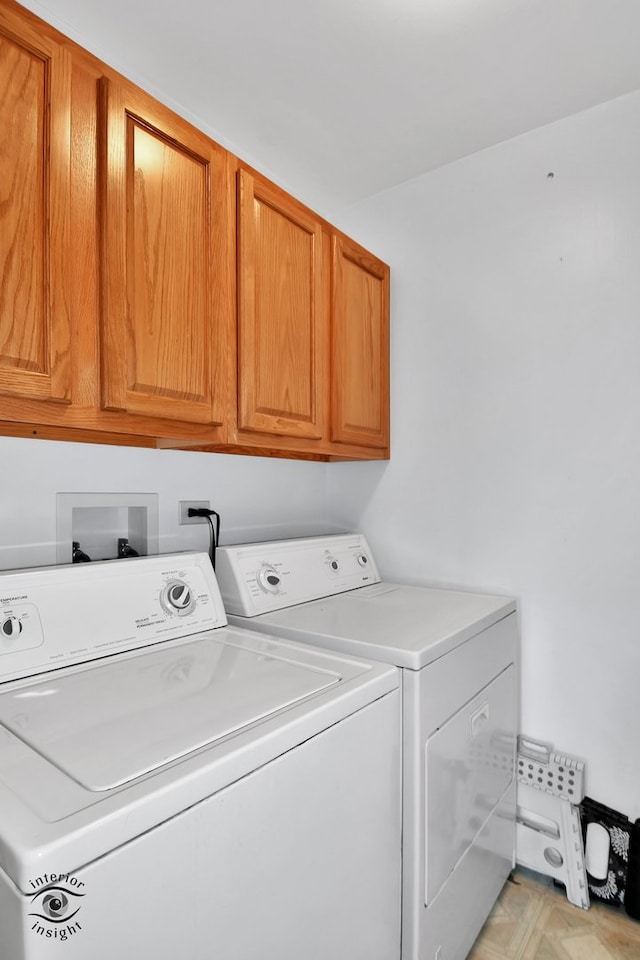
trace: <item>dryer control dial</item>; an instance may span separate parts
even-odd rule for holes
[[[16,638],[22,631],[22,622],[14,616],[8,616],[0,625],[0,630],[3,636],[7,638]]]
[[[163,590],[160,596],[160,601],[163,608],[169,615],[185,616],[191,613],[195,607],[196,602],[190,588],[186,582],[177,579],[169,582]]]
[[[258,571],[256,575],[256,579],[259,586],[265,592],[274,594],[279,592],[281,578],[274,566],[265,563]]]

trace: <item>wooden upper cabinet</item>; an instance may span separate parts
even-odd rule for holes
[[[61,46],[38,32],[12,9],[0,8],[0,394],[21,398],[67,402],[70,398],[70,356],[69,285],[70,131],[71,76],[69,56]]]
[[[227,152],[140,90],[128,84],[105,79],[100,82],[103,142],[101,179],[102,403],[105,409],[211,425],[223,425],[230,414],[231,379],[235,365],[234,306],[234,186]]]
[[[389,268],[355,243],[341,236],[334,236],[332,255],[331,433],[332,441],[365,447],[389,449]]]
[[[63,431],[82,439],[125,435],[166,445],[326,459],[377,459],[389,456],[389,268],[298,201],[241,162],[187,122],[17,4],[0,0],[0,425],[0,433],[12,422]]]
[[[240,429],[271,435],[309,439],[320,438],[325,434],[327,383],[326,375],[327,315],[322,227],[319,220],[306,208],[278,188],[244,170],[240,170],[238,187],[239,239],[238,281],[238,425]]]

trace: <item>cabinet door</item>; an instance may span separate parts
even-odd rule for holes
[[[0,394],[31,399],[68,401],[70,396],[69,350],[70,346],[68,264],[70,188],[70,63],[66,51],[52,40],[39,34],[14,11],[1,9],[0,18]]]
[[[227,152],[134,86],[101,80],[104,140],[102,187],[102,404],[105,409],[221,426],[228,416],[228,393],[235,356],[233,334],[233,266],[234,262],[233,189]]]
[[[310,211],[280,190],[243,170],[239,172],[239,208],[238,425],[240,429],[298,438],[321,438],[324,432],[326,402],[327,306],[324,287],[322,226]]]
[[[356,244],[343,237],[333,236],[332,276],[331,416],[331,437],[333,441],[375,448],[389,448],[389,268]]]

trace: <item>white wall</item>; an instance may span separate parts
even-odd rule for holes
[[[325,532],[329,529],[325,498],[325,463],[177,451],[144,449],[11,438],[0,439],[0,569],[56,563],[56,494],[65,492],[158,493],[160,552],[188,549],[208,549],[208,526],[178,526],[178,500],[209,500],[222,517],[221,542],[230,542],[290,535]]]
[[[635,817],[640,816],[640,526],[640,93],[534,132],[400,186],[347,211],[340,224],[389,261],[392,267],[392,458],[389,465],[332,465],[329,474],[329,498],[334,521],[366,531],[388,577],[466,585],[515,594],[520,602],[522,646],[522,729],[588,761],[589,794]]]

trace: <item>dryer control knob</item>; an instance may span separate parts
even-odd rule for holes
[[[168,583],[163,590],[160,597],[161,605],[168,614],[172,615],[185,616],[191,613],[195,607],[196,603],[195,599],[187,583],[180,580],[173,580]]]
[[[18,637],[22,630],[22,622],[13,616],[9,616],[4,620],[0,626],[0,630],[3,636],[10,638]]]
[[[278,593],[281,581],[280,576],[272,565],[263,565],[256,575],[257,582],[261,589],[268,593]]]
[[[357,561],[360,566],[363,567],[367,566],[368,562],[368,557],[364,554],[359,554],[357,558]]]

